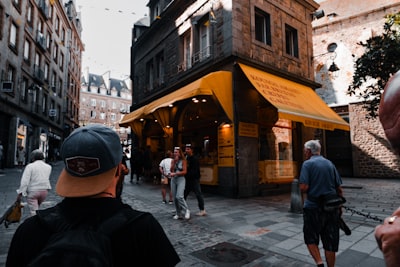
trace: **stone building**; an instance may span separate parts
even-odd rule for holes
[[[353,78],[355,61],[364,53],[363,47],[357,44],[382,33],[386,14],[400,12],[400,1],[386,0],[353,0],[343,1],[327,0],[320,3],[320,10],[324,10],[325,17],[312,21],[314,59],[315,80],[323,86],[315,90],[326,103],[349,121],[350,127],[350,135],[338,138],[331,139],[328,143],[337,149],[336,153],[331,153],[329,158],[340,162],[340,158],[345,159],[349,164],[343,163],[344,174],[357,177],[400,177],[400,165],[399,159],[391,150],[378,119],[366,119],[367,112],[362,107],[361,100],[347,95],[347,89]],[[329,68],[334,62],[339,70],[331,73]],[[348,151],[345,157],[343,151]],[[351,151],[351,157],[348,156]]]
[[[206,190],[233,197],[254,196],[289,184],[297,177],[303,158],[303,145],[306,140],[317,138],[324,144],[326,132],[348,132],[349,125],[320,99],[313,89],[320,86],[314,81],[313,58],[312,22],[320,5],[311,0],[281,1],[272,0],[260,1],[221,0],[173,1],[150,0],[148,6],[150,10],[149,25],[134,25],[131,52],[131,73],[133,93],[132,110],[122,120],[120,124],[131,128],[138,146],[149,146],[155,160],[165,150],[190,143],[200,158],[201,170],[201,182]]]
[[[124,80],[112,78],[110,76],[110,72],[108,72],[103,75],[90,74],[88,69],[86,69],[82,78],[81,84],[79,118],[79,125],[84,126],[93,123],[100,123],[116,131],[120,135],[121,144],[128,145],[128,139],[130,139],[130,128],[120,127],[118,123],[125,114],[129,113],[130,107],[132,103],[132,96],[131,91]]]
[[[52,159],[59,148],[64,137],[70,133],[78,124],[79,91],[81,67],[81,53],[84,49],[81,39],[81,25],[79,15],[76,11],[74,1],[48,0],[0,0],[0,67],[1,73],[0,96],[0,138],[5,148],[5,167],[12,167],[16,162],[16,151],[18,146],[23,146],[28,156],[25,163],[29,162],[29,155],[32,150],[38,148],[43,150],[47,158]]]

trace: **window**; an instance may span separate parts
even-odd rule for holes
[[[96,99],[91,99],[91,105],[92,107],[96,107]]]
[[[13,21],[10,26],[9,43],[10,47],[14,50],[16,51],[17,47],[17,43],[18,39],[17,37],[18,27]]]
[[[111,113],[110,116],[111,121],[116,121],[116,114],[115,113]]]
[[[158,82],[158,86],[160,86],[164,84],[164,71],[165,73],[164,66],[164,59],[163,52],[161,53],[159,53],[156,58],[157,69],[156,70],[156,78]]]
[[[34,11],[32,3],[28,1],[27,7],[26,18],[28,24],[32,27],[33,25],[33,9]]]
[[[11,65],[9,64],[7,68],[6,77],[5,81],[13,82],[15,84],[16,73],[16,69]]]
[[[50,51],[51,41],[51,33],[48,32],[47,36],[46,37],[46,48],[49,52]]]
[[[285,25],[285,36],[286,54],[297,58],[299,57],[298,46],[298,37],[297,30],[290,26],[286,24]]]
[[[58,16],[56,16],[54,24],[54,29],[57,34],[59,34],[60,22],[60,20]]]
[[[60,63],[59,61],[60,65],[60,70],[63,71],[64,69],[63,70],[64,62],[64,55],[61,51],[60,54]]]
[[[20,88],[20,97],[22,101],[26,103],[27,101],[27,97],[26,97],[28,93],[28,79],[25,77],[23,77]]]
[[[267,45],[271,46],[271,30],[270,19],[270,15],[257,8],[255,8],[255,39]]]
[[[62,97],[62,91],[63,85],[63,81],[60,77],[58,85],[58,96],[61,97]]]
[[[100,114],[100,118],[101,120],[105,120],[106,118],[106,113],[102,112]]]
[[[42,98],[42,113],[45,114],[46,114],[47,110],[47,95],[44,94]]]
[[[200,23],[199,34],[199,38],[200,42],[199,47],[199,55],[198,59],[201,61],[207,58],[211,55],[210,36],[210,21],[207,19]]]
[[[12,0],[12,2],[16,9],[20,12],[21,10],[21,0]]]
[[[153,89],[154,78],[153,67],[153,62],[151,61],[149,61],[146,66],[147,80],[148,87],[148,91],[154,90]]]
[[[182,57],[183,61],[178,66],[178,71],[184,71],[191,68],[191,57],[192,53],[191,44],[191,33],[189,29],[188,31],[183,34],[181,39],[182,53]]]
[[[100,100],[100,104],[101,108],[106,108],[106,101],[102,100]]]
[[[53,59],[56,63],[57,62],[58,56],[58,46],[59,45],[55,44],[53,50]]]
[[[30,60],[30,47],[31,45],[29,41],[27,40],[25,40],[24,47],[24,55],[23,53],[24,59],[27,62],[31,61]]]
[[[46,62],[44,66],[44,80],[47,81],[49,80],[49,64]]]
[[[91,117],[92,119],[96,118],[96,112],[97,111],[93,110],[91,112]]]
[[[65,34],[66,32],[64,28],[62,28],[61,33],[61,42],[64,43],[65,41]]]

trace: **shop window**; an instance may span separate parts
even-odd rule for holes
[[[271,46],[272,41],[271,40],[271,30],[270,15],[267,13],[257,8],[255,8],[255,39],[260,42],[269,46]]]

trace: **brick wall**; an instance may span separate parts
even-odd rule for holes
[[[368,113],[362,108],[362,104],[349,104],[349,113],[351,132],[351,141],[353,146],[352,150],[353,158],[353,171],[355,177],[378,178],[400,178],[400,164],[399,157],[394,154],[390,148],[390,145],[385,137],[383,129],[378,119],[366,119],[365,116]]]

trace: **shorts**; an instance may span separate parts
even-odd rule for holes
[[[303,217],[304,223],[303,228],[304,238],[305,244],[312,244],[319,245],[319,240],[321,239],[323,246],[324,250],[328,251],[337,252],[339,244],[339,209],[327,212],[328,211],[323,211],[317,208],[303,208]]]

